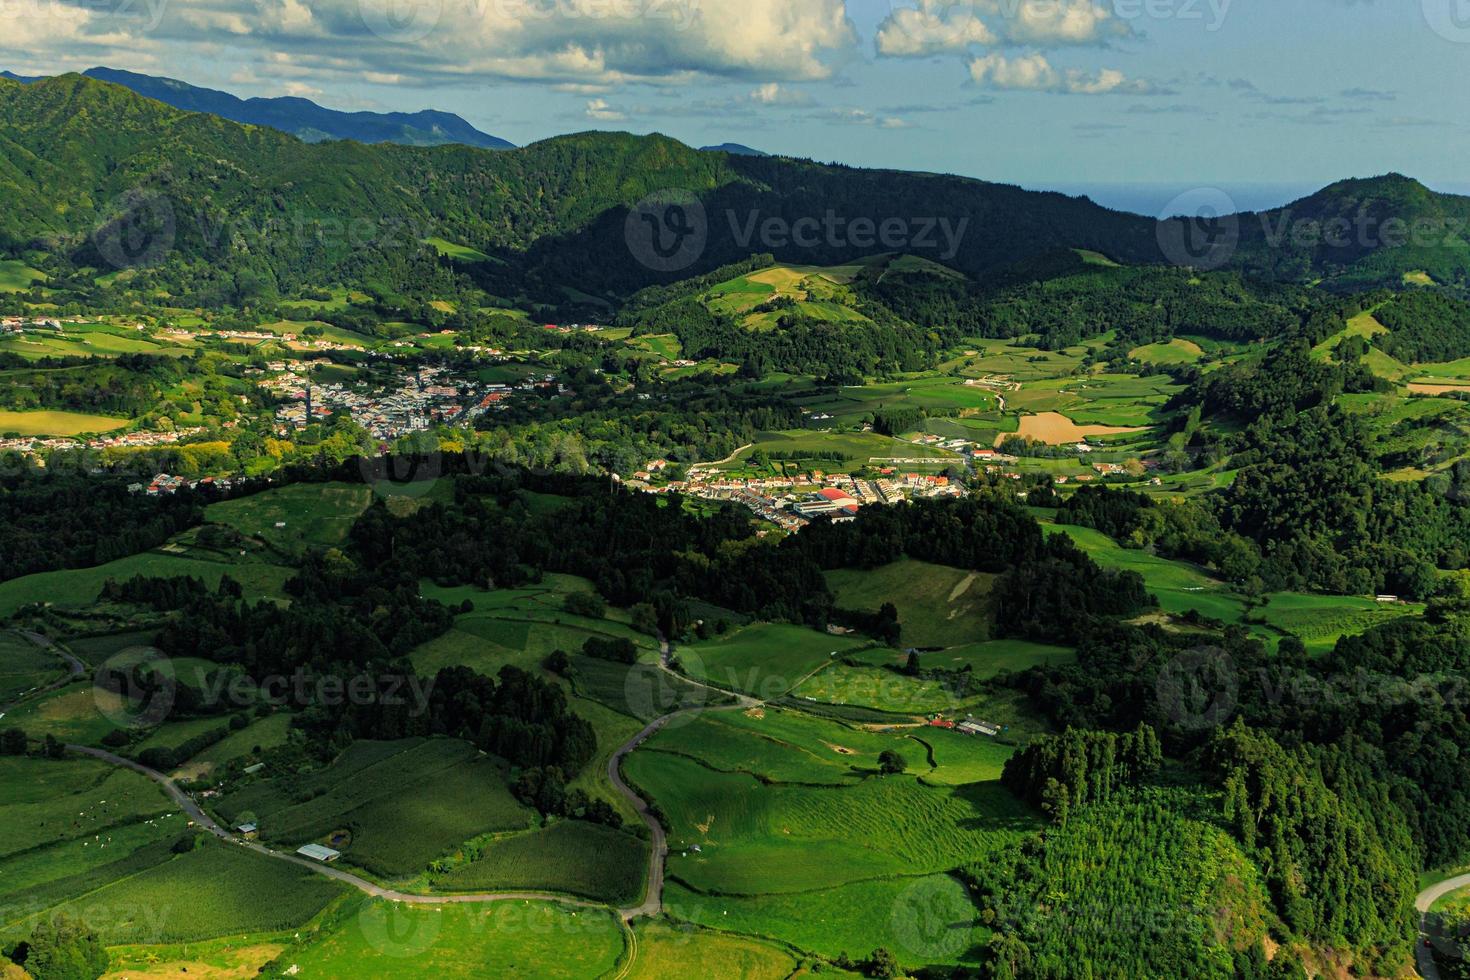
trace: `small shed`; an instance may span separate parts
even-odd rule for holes
[[[258,828],[256,824],[247,822],[239,825],[235,828],[238,833],[247,840],[255,840],[258,836]]]

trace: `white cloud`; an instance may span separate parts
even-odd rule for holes
[[[990,46],[998,43],[998,38],[970,7],[930,2],[918,8],[899,8],[880,26],[877,37],[877,50],[882,55],[892,57],[920,57],[948,53],[964,53],[973,45]]]
[[[627,117],[626,113],[611,106],[605,99],[598,98],[587,101],[585,113],[588,118],[598,121],[609,122],[625,121]]]
[[[1131,27],[1108,6],[1089,0],[917,0],[917,6],[895,8],[878,30],[877,52],[888,57],[924,57],[946,53],[967,53],[974,49],[1025,45],[1039,48],[1103,44],[1111,39],[1131,35]]]
[[[969,66],[972,79],[977,84],[996,89],[1008,89],[1067,94],[1094,95],[1121,93],[1135,95],[1152,94],[1158,91],[1150,82],[1128,79],[1123,72],[1113,69],[1103,69],[1091,74],[1078,69],[1057,70],[1039,51],[1010,58],[997,52],[972,59]]]
[[[191,0],[166,7],[154,33],[157,38],[194,43],[217,41],[289,51],[312,73],[373,71],[404,76],[423,83],[491,77],[602,86],[636,82],[679,85],[703,78],[757,79],[762,82],[829,78],[834,64],[857,43],[842,0],[743,0],[739,2],[686,0],[470,0]],[[168,0],[133,0],[140,5]],[[2,0],[7,4],[37,0]]]

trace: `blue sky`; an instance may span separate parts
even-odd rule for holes
[[[0,61],[20,73],[48,73],[100,64],[171,76],[247,96],[299,94],[336,108],[446,109],[517,144],[591,128],[665,133],[695,145],[735,140],[770,151],[862,165],[945,171],[1036,186],[1077,188],[1109,184],[1313,187],[1340,177],[1402,171],[1444,188],[1464,179],[1470,131],[1463,109],[1470,86],[1470,0],[0,0]]]

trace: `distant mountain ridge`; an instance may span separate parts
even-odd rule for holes
[[[409,113],[348,112],[326,108],[304,98],[290,97],[242,99],[226,92],[199,87],[176,79],[97,66],[82,73],[88,77],[118,85],[181,110],[207,113],[236,122],[275,128],[309,142],[350,138],[365,143],[392,143],[416,146],[459,144],[488,149],[512,149],[514,143],[480,131],[456,114],[432,110]],[[41,79],[4,72],[3,77],[28,83]]]
[[[478,282],[496,295],[615,303],[646,287],[683,281],[762,253],[797,265],[842,265],[880,253],[906,252],[978,278],[1063,250],[1085,249],[1123,264],[1237,268],[1270,280],[1352,288],[1429,281],[1458,289],[1470,284],[1470,248],[1464,241],[1470,198],[1438,194],[1398,174],[1337,183],[1276,213],[1235,215],[1216,230],[1112,211],[1083,198],[950,175],[828,165],[792,158],[699,151],[665,136],[591,132],[561,136],[518,149],[491,152],[467,145],[426,149],[345,141],[307,144],[271,127],[246,127],[210,113],[187,113],[116,84],[72,74],[26,84],[0,79],[0,255],[30,249],[63,254],[80,268],[118,264],[99,251],[102,232],[127,214],[149,219],[166,233],[161,255],[198,295],[245,295],[331,283],[373,285],[387,293],[442,273],[420,255],[424,239],[440,239],[493,257],[473,270]],[[282,221],[311,229],[378,229],[369,249],[340,234],[280,234]],[[1334,245],[1336,224],[1369,218],[1367,244]],[[1394,245],[1390,221],[1428,227],[1429,245]],[[671,188],[698,200],[702,211],[660,210]],[[686,258],[657,251],[671,240],[693,244]],[[1324,228],[1321,245],[1294,231]]]
[[[765,157],[771,155],[765,152],[739,143],[728,142],[717,145],[704,146],[699,149],[704,152],[723,152],[738,156]]]

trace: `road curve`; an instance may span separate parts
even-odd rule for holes
[[[87,669],[79,658],[57,645],[43,634],[27,630],[15,630],[36,645],[42,647],[66,662],[68,671],[66,676],[29,692],[9,703],[0,705],[0,715],[4,715],[25,702],[68,685],[85,674]]]
[[[1420,930],[1420,941],[1416,948],[1416,963],[1419,974],[1427,980],[1440,980],[1440,974],[1431,954],[1431,948],[1426,944],[1432,939],[1427,929],[1427,915],[1435,903],[1450,893],[1466,888],[1470,888],[1470,874],[1463,874],[1443,881],[1424,890],[1416,897],[1416,908],[1421,917]]]
[[[370,896],[396,902],[421,905],[476,904],[510,901],[548,901],[572,907],[606,909],[606,904],[557,894],[525,891],[464,894],[426,895],[404,893],[382,886],[341,869],[292,854],[277,851],[254,841],[248,841],[220,825],[168,775],[101,748],[68,744],[66,750],[136,772],[155,782],[196,824],[216,838],[273,859],[289,862],[350,886]],[[623,779],[619,768],[623,759],[676,716],[705,709],[696,707],[673,711],[654,720],[610,757],[607,772],[613,787],[628,800],[649,829],[651,842],[647,889],[642,904],[617,910],[624,921],[660,914],[667,853],[666,834],[646,802]],[[674,672],[670,666],[672,651],[666,639],[660,643],[660,668],[687,682],[727,697],[730,693],[696,683]],[[761,703],[748,697],[737,695],[735,704],[708,709],[713,710],[745,709]],[[80,662],[68,657],[80,669]]]

